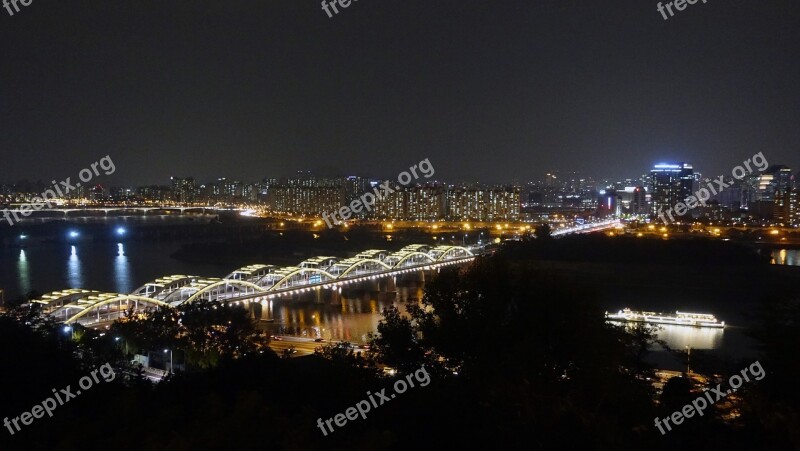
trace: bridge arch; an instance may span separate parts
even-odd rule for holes
[[[99,321],[101,312],[98,310],[104,306],[116,303],[120,303],[120,308],[115,312],[107,312],[106,314],[108,319],[115,314],[119,318],[123,311],[121,305],[124,301],[127,305],[127,301],[137,301],[137,309],[139,303],[156,306],[170,307],[170,305],[162,301],[156,299],[134,295],[126,295],[120,294],[115,296],[108,298],[87,306],[82,310],[64,321],[65,324],[72,324],[76,322],[81,318],[93,311],[97,311]]]
[[[402,258],[395,264],[393,268],[401,268],[403,263],[414,257],[420,256],[426,259],[430,262],[435,262],[435,259],[426,253],[420,252],[411,252],[406,255],[402,256]]]
[[[50,315],[71,303],[76,302],[91,296],[97,296],[102,294],[100,291],[80,289],[68,289],[64,290],[51,292],[43,295],[38,299],[32,300],[31,303],[41,305],[43,313]]]
[[[307,273],[315,273],[320,275],[326,277],[331,280],[335,280],[336,276],[326,271],[320,269],[312,268],[298,268],[288,273],[282,278],[273,284],[270,288],[266,289],[266,291],[276,291],[283,284],[289,281],[295,276],[299,274]],[[265,289],[258,287],[263,291]]]
[[[165,296],[177,289],[189,284],[194,280],[202,278],[197,276],[175,275],[171,275],[156,279],[143,285],[135,290],[130,294],[135,295],[154,298],[163,300]]]
[[[460,246],[449,246],[445,249],[439,249],[443,252],[434,260],[439,261],[444,261],[449,254],[457,253],[461,253],[466,254],[463,256],[474,256],[474,254],[468,249],[464,247]]]
[[[180,304],[193,302],[205,294],[213,290],[222,286],[226,286],[226,293],[228,286],[240,287],[238,288],[243,289],[247,295],[247,288],[252,289],[256,292],[266,292],[267,290],[253,283],[241,280],[228,279],[224,279],[205,286],[199,289]]]
[[[379,260],[375,259],[362,259],[356,262],[355,262],[349,266],[346,270],[339,274],[338,279],[345,278],[350,272],[355,270],[362,265],[369,263],[376,264],[383,268],[389,270],[393,267]]]

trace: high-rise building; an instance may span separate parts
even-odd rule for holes
[[[600,217],[605,217],[615,215],[620,215],[621,211],[621,203],[622,197],[617,191],[613,189],[599,191],[597,215]]]
[[[632,196],[630,204],[630,210],[632,214],[647,214],[647,200],[646,191],[643,186],[637,186],[633,188]]]
[[[278,185],[269,189],[267,201],[271,209],[279,212],[295,214],[316,216],[337,211],[344,205],[342,187],[314,187],[290,185]]]
[[[773,165],[766,169],[763,173],[758,176],[758,192],[755,200],[759,201],[770,201],[774,200],[775,191],[791,186],[792,182],[792,174],[790,168],[784,165]]]
[[[519,188],[484,188],[452,187],[448,189],[439,185],[431,184],[402,188],[379,199],[376,203],[374,217],[381,219],[387,219],[417,221],[433,221],[443,219],[454,221],[510,221],[519,219],[521,206]]]
[[[795,190],[788,187],[776,189],[773,202],[773,211],[772,215],[774,222],[780,225],[790,225],[793,219],[794,213],[793,203],[796,203],[796,197]]]
[[[511,187],[499,188],[466,188],[460,187],[448,189],[446,196],[446,219],[456,221],[466,220],[485,221],[513,221],[519,219],[521,203],[519,189]]]
[[[196,194],[196,189],[194,177],[181,178],[171,177],[173,200],[179,203],[188,203],[194,201]]]
[[[800,171],[792,177],[792,188],[790,192],[789,202],[790,208],[790,220],[789,222],[791,226],[800,227]]]
[[[125,200],[129,200],[135,197],[137,191],[133,188],[119,187],[111,187],[109,191],[111,196],[113,200],[118,201]]]
[[[376,201],[374,217],[381,219],[420,221],[436,221],[444,218],[445,210],[445,191],[442,186],[430,185],[402,187]]]
[[[142,186],[137,189],[137,195],[145,201],[148,202],[156,202],[161,203],[172,199],[173,194],[172,187],[164,186],[152,185],[150,186]]]
[[[88,188],[88,198],[93,201],[98,202],[102,202],[105,198],[105,190],[103,186],[99,184],[97,184]]]
[[[722,208],[732,212],[736,212],[743,208],[747,209],[748,203],[746,199],[749,195],[751,185],[748,182],[746,178],[740,181],[734,181],[730,186],[713,197],[713,200],[719,203]]]
[[[376,200],[375,205],[375,210],[373,216],[379,219],[402,220],[409,219],[407,214],[406,203],[406,191],[410,188],[401,188],[390,193],[387,193]]]
[[[413,220],[428,221],[435,221],[444,218],[445,212],[445,191],[443,186],[416,186],[405,190],[405,197],[406,213],[408,218]]]
[[[373,186],[370,179],[364,177],[354,176],[349,176],[340,181],[343,185],[345,205],[348,205],[355,200],[360,199],[366,192],[373,192]],[[373,214],[365,209],[362,209],[359,213],[353,212],[353,216],[357,218],[365,218]]]
[[[677,203],[682,202],[692,195],[692,191],[694,180],[692,164],[681,162],[677,163],[664,163],[656,164],[651,171],[651,195],[652,205],[651,214],[657,216],[660,211],[666,211],[674,207]]]

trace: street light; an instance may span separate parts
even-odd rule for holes
[[[164,353],[170,352],[170,371],[168,372],[172,373],[173,371],[173,353],[171,349],[164,349]]]
[[[126,233],[127,232],[125,228],[123,227],[118,227],[116,230],[116,234],[119,236],[124,236]]]

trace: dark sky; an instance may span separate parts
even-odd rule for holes
[[[701,0],[665,22],[652,0],[485,0],[360,0],[330,19],[316,0],[90,0],[35,0],[12,17],[0,10],[0,181],[12,182],[22,178],[64,180],[108,153],[118,171],[100,182],[111,186],[168,182],[169,175],[193,175],[203,180],[221,176],[250,181],[306,169],[393,176],[424,158],[430,158],[438,178],[495,182],[534,179],[553,169],[581,171],[597,178],[636,177],[660,159],[689,160],[704,174],[724,173],[761,150],[771,164],[784,163],[800,170],[800,7],[796,0]]]

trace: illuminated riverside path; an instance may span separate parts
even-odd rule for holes
[[[467,247],[445,245],[435,246],[416,244],[407,246],[397,252],[375,249],[364,251],[354,257],[342,259],[330,256],[319,256],[304,261],[297,266],[282,267],[260,264],[245,266],[232,272],[222,279],[180,275],[165,276],[144,284],[129,294],[107,293],[83,289],[70,289],[49,293],[31,302],[41,304],[45,313],[66,324],[80,323],[85,326],[95,326],[116,320],[129,311],[135,312],[158,306],[174,307],[185,303],[219,301],[236,304],[265,303],[274,299],[290,299],[294,295],[324,289],[341,291],[342,287],[352,284],[415,272],[438,269],[445,266],[467,263],[476,257]]]

